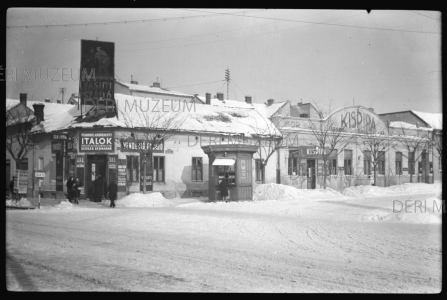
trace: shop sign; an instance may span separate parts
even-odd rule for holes
[[[114,152],[114,132],[80,132],[79,135],[80,147],[79,152]]]
[[[16,178],[17,178],[14,182],[14,189],[18,190],[17,191],[17,193],[22,194],[27,193],[28,177],[28,171],[26,170],[21,170],[17,169],[15,173]]]
[[[329,152],[329,148],[324,148],[324,149],[317,146],[300,146],[299,148],[299,152],[301,159],[302,157],[315,158],[320,158],[324,155],[322,154],[328,154]]]
[[[151,143],[152,142],[145,140],[124,139],[120,141],[121,143],[121,152],[138,152],[142,150],[146,150],[151,148]],[[161,140],[159,144],[158,143],[152,151],[152,153],[164,153],[164,140]]]
[[[52,141],[51,144],[52,153],[55,154],[60,153],[58,154],[64,155],[65,153],[65,141],[61,140],[54,140],[56,141]]]
[[[43,172],[35,172],[35,177],[40,178],[44,178],[45,177],[45,173]]]
[[[52,134],[52,140],[68,140],[69,138],[68,139],[68,134]]]
[[[126,166],[124,158],[123,160],[119,160],[118,165],[118,179],[117,186],[120,187],[126,187],[127,180],[126,179]]]

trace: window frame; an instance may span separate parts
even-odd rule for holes
[[[140,171],[139,156],[133,155],[127,155],[126,158],[126,170],[127,176],[126,180],[129,182],[134,183],[139,183],[140,175]],[[137,178],[134,178],[133,173],[134,170],[135,172],[135,177]],[[129,157],[130,159],[130,170],[129,167]]]
[[[385,151],[378,151],[377,159],[378,161],[378,165],[377,163],[378,169],[378,175],[385,175]]]
[[[372,175],[372,171],[371,164],[372,164],[371,159],[371,151],[369,150],[365,150],[363,153],[364,157],[363,158],[363,164],[364,172],[366,176],[370,176]]]
[[[261,159],[255,159],[255,181],[262,181],[263,176],[263,172],[262,163]]]
[[[203,157],[192,157],[191,174],[191,181],[194,182],[203,182]],[[198,171],[200,171],[200,180],[198,177]],[[199,168],[199,164],[197,163],[200,159],[200,166]]]
[[[415,175],[416,162],[415,161],[415,152],[413,151],[414,152],[409,151],[408,158],[408,174],[413,175]]]
[[[153,156],[153,182],[165,182],[165,177],[166,163],[165,156]],[[163,162],[163,168],[159,168],[161,159]],[[161,180],[159,180],[159,171],[161,171],[162,176]],[[157,160],[157,164],[155,163]]]
[[[354,152],[350,149],[344,149],[344,174],[347,175],[352,175],[352,152]],[[350,157],[349,157],[345,154],[350,153]],[[349,170],[349,172],[346,171]]]
[[[395,152],[395,169],[396,175],[401,175],[403,174],[402,167],[402,152]]]
[[[37,171],[44,171],[45,165],[45,158],[43,157],[38,157],[38,162]]]

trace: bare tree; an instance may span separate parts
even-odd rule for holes
[[[408,151],[408,155],[405,153],[402,154],[408,158],[409,158],[410,180],[411,184],[413,181],[413,171],[415,163],[419,158],[422,154],[424,150],[428,152],[429,147],[431,143],[430,135],[430,131],[423,128],[410,128],[404,124],[407,123],[400,122],[397,126],[393,133],[398,136],[397,143],[401,145]],[[408,157],[410,153],[412,153],[412,157]]]
[[[434,155],[438,158],[439,158],[440,165],[442,166],[442,130],[438,130],[434,129],[433,132],[432,141],[432,145],[436,150],[437,154]],[[435,151],[432,152],[435,153]]]
[[[26,158],[30,150],[34,147],[35,143],[34,136],[30,132],[31,128],[35,125],[35,119],[33,110],[22,104],[6,108],[6,150],[16,162],[16,166],[20,166],[23,159]]]
[[[257,152],[257,158],[253,157],[254,160],[259,159],[261,167],[262,176],[261,180],[263,185],[265,182],[265,167],[272,156],[275,152],[283,146],[283,141],[287,135],[286,133],[281,134],[279,130],[282,126],[283,123],[281,118],[275,118],[272,120],[268,120],[261,116],[261,118],[254,118],[256,124],[250,126],[254,133],[251,134],[251,138],[258,147]]]
[[[328,161],[331,156],[342,151],[351,143],[355,140],[355,136],[350,128],[346,127],[341,127],[341,125],[333,116],[326,116],[323,110],[319,108],[317,103],[315,103],[316,109],[319,115],[319,119],[309,119],[308,129],[310,130],[311,134],[316,140],[316,144],[323,151],[321,152],[324,167],[323,172],[323,186],[326,190],[326,181],[328,173]]]
[[[358,138],[357,147],[365,156],[369,156],[369,158],[373,166],[374,178],[374,184],[377,185],[377,175],[379,163],[385,161],[385,153],[390,149],[395,147],[396,143],[395,139],[390,138],[388,134],[388,127],[380,126],[379,125],[376,127],[372,127],[372,126],[360,134]],[[380,165],[380,170],[385,173],[385,167]]]
[[[182,113],[180,109],[176,111],[172,110],[164,112],[165,111],[151,111],[147,108],[144,112],[141,107],[134,100],[134,104],[130,110],[127,110],[125,105],[124,109],[119,109],[120,115],[128,131],[119,135],[121,138],[125,138],[130,140],[134,143],[136,150],[140,155],[140,159],[144,165],[143,188],[143,193],[146,193],[147,175],[146,177],[147,167],[147,163],[152,164],[152,159],[154,151],[159,148],[162,144],[178,132],[185,121],[187,116]],[[179,101],[177,105],[181,105]]]

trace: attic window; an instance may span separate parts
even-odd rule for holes
[[[300,114],[300,117],[303,118],[308,118],[309,117],[308,114],[304,113],[305,114]]]

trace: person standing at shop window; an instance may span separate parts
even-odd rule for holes
[[[12,199],[15,200],[16,200],[15,194],[14,191],[14,181],[18,178],[15,176],[14,175],[9,184],[9,186],[10,194]]]
[[[74,201],[72,201],[76,204],[80,204],[78,202],[78,198],[80,198],[80,187],[83,185],[80,182],[79,177],[78,179],[77,177],[72,186],[72,196],[74,199]]]
[[[229,192],[228,191],[229,185],[225,178],[220,182],[219,186],[221,190],[221,192],[222,200],[226,202],[228,201]]]
[[[114,202],[117,196],[117,186],[114,180],[112,179],[110,184],[109,185],[107,189],[108,191],[108,198],[110,199],[111,203],[110,202],[110,207],[115,207],[115,203]]]
[[[70,203],[71,201],[72,203],[73,197],[73,192],[72,188],[74,183],[74,179],[71,175],[67,181],[66,185],[67,189],[67,197]]]
[[[102,197],[104,194],[105,189],[104,188],[104,183],[101,175],[98,175],[97,179],[94,182],[94,189],[93,194],[94,202],[101,202],[102,198]]]

